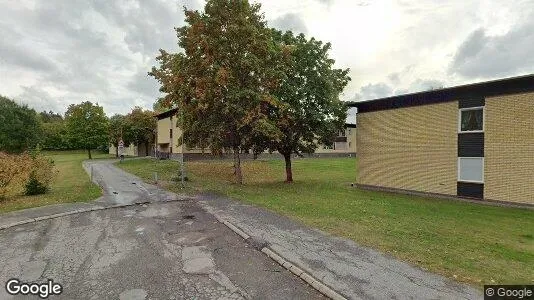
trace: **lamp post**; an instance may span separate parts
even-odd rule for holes
[[[184,155],[185,154],[184,151],[185,147],[184,146],[184,111],[182,106],[181,113],[181,132],[182,130],[181,139],[182,152],[181,155],[181,168],[180,172],[181,176],[181,187],[182,189],[185,188],[185,174]]]

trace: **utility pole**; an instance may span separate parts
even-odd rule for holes
[[[181,181],[182,189],[185,188],[185,175],[184,156],[184,151],[185,147],[184,142],[184,114],[183,105],[182,103],[181,116],[181,132],[182,130],[181,139],[182,152],[181,155],[181,171],[180,169],[181,175]]]

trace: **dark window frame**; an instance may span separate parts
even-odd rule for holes
[[[463,108],[459,109],[458,126],[458,133],[483,133],[485,128],[485,107],[483,106],[479,106],[481,107],[477,107]],[[464,113],[469,112],[476,112],[478,111],[482,112],[481,113],[481,129],[464,129]],[[471,119],[471,122],[476,122],[478,123],[478,120]],[[476,115],[472,114],[471,115],[471,116],[476,118]],[[480,124],[475,124],[478,126]]]

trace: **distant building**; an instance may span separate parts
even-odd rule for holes
[[[189,148],[180,144],[179,139],[183,133],[178,126],[180,125],[179,120],[178,109],[176,108],[154,115],[157,119],[157,130],[154,155],[160,158],[168,158],[179,159],[183,153],[186,157],[193,158],[212,158],[209,149]],[[339,136],[329,145],[319,147],[313,156],[354,156],[356,153],[356,124],[346,124],[345,129],[339,133]],[[283,158],[277,153],[270,154],[266,152],[260,155],[264,157]]]
[[[534,75],[524,76],[385,98],[352,104],[357,107],[358,143],[358,183],[360,187],[404,192],[462,197],[534,204]]]
[[[320,145],[318,149],[315,152],[316,154],[321,155],[327,154],[350,155],[356,155],[357,145],[356,124],[352,124],[346,123],[344,130],[340,131],[336,138],[331,144],[327,145]]]

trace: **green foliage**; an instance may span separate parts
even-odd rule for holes
[[[290,59],[286,60],[285,76],[274,93],[283,105],[279,106],[272,110],[271,118],[283,135],[281,139],[268,141],[268,147],[272,151],[277,151],[286,157],[287,181],[292,181],[291,166],[291,154],[312,153],[316,150],[319,144],[330,144],[338,132],[343,129],[346,118],[346,107],[338,97],[349,82],[348,69],[334,69],[335,60],[329,58],[328,53],[331,47],[329,43],[324,44],[314,38],[308,39],[302,34],[296,36],[290,31],[283,33],[273,29],[271,33],[274,40],[290,53]]]
[[[48,189],[56,173],[54,169],[54,162],[40,154],[40,150],[38,147],[29,152],[18,154],[8,154],[0,152],[0,198],[4,198],[8,196],[18,195],[23,193],[26,195],[33,195],[45,193]]]
[[[50,110],[49,112],[43,111],[39,113],[39,118],[41,122],[46,123],[53,123],[62,122],[64,121],[63,116]]]
[[[144,110],[139,107],[135,107],[124,119],[124,129],[123,136],[126,143],[133,143],[137,144],[143,143],[148,144],[154,140],[154,134],[157,124],[153,112],[148,110]]]
[[[25,190],[24,194],[27,195],[37,195],[46,193],[48,189],[48,187],[42,183],[35,177],[34,173],[31,173],[28,181],[25,186]]]
[[[280,104],[270,93],[276,86],[282,73],[280,71],[283,53],[273,41],[260,10],[260,4],[251,4],[246,0],[208,0],[205,6],[204,12],[185,10],[187,25],[177,29],[179,44],[185,51],[181,53],[171,54],[162,50],[157,59],[160,65],[149,73],[161,83],[161,91],[167,94],[163,102],[176,104],[184,111],[184,140],[189,147],[210,148],[213,153],[219,153],[225,149],[233,149],[235,156],[236,178],[242,183],[239,153],[248,149],[259,150],[258,142],[278,138],[280,133],[268,117],[269,109]]]
[[[118,144],[121,139],[123,139],[123,135],[125,124],[125,116],[119,114],[115,114],[110,118],[109,123],[109,143],[113,145],[115,147],[116,151],[116,157],[118,157]]]
[[[28,149],[33,147],[38,143],[41,129],[36,112],[25,105],[19,105],[12,100],[2,96],[0,96],[0,150],[9,153],[20,153]]]
[[[108,129],[109,123],[108,119],[104,113],[103,108],[97,104],[87,101],[77,105],[71,104],[68,108],[65,117],[67,132],[70,142],[76,147],[80,149],[87,149],[89,158],[92,159],[90,149],[95,149],[101,146],[105,146],[109,140],[109,134]]]
[[[69,144],[69,140],[66,125],[64,121],[57,121],[59,122],[42,123],[43,133],[40,143],[43,149],[50,150],[61,150],[74,149],[73,145]]]
[[[48,112],[44,111],[40,112],[38,116],[41,122],[42,130],[42,134],[40,140],[40,144],[42,149],[49,150],[63,150],[74,149],[74,145],[70,144],[68,136],[65,122],[63,118],[60,114],[50,111]]]

